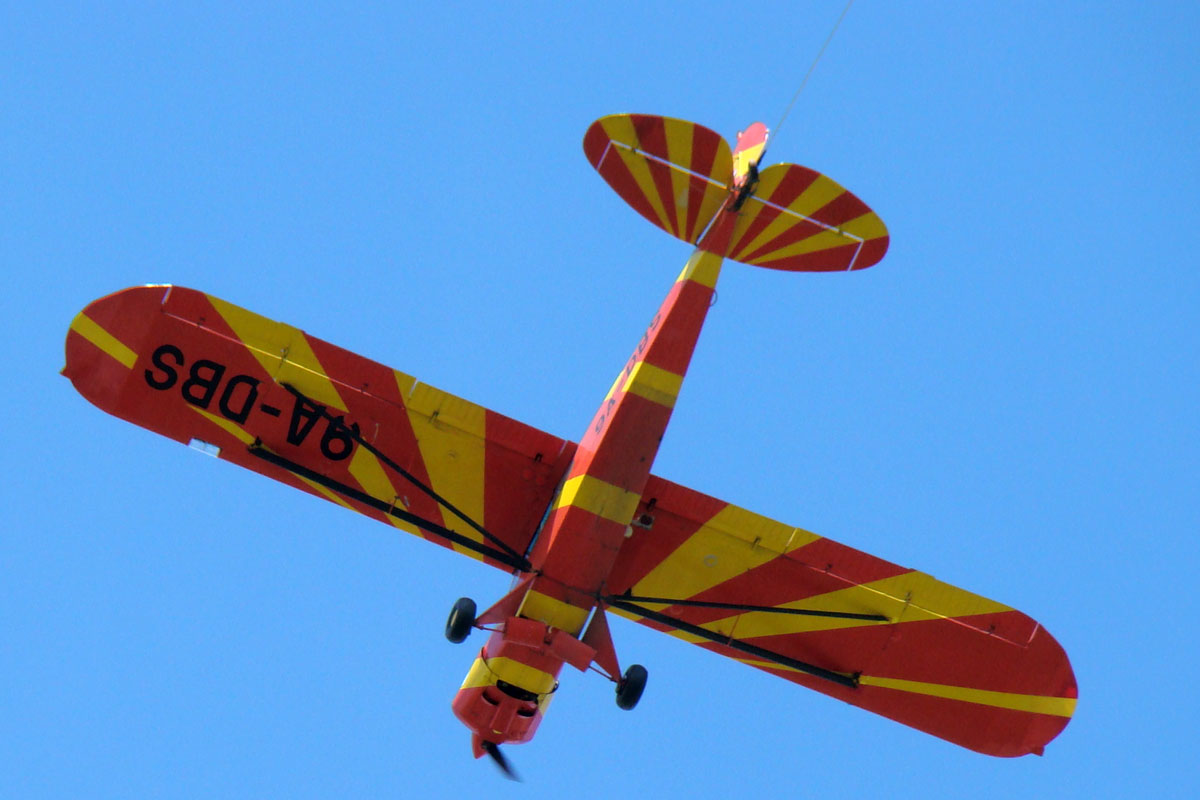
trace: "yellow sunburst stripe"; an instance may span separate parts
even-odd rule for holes
[[[857,243],[863,240],[877,238],[886,234],[886,229],[876,213],[870,212],[848,222],[839,228],[826,230],[782,248],[755,257],[754,262],[767,262],[816,252]]]
[[[1025,712],[1067,717],[1073,716],[1077,702],[1077,698],[1020,694],[898,679],[868,676],[864,675],[859,678],[860,685],[877,687]]]
[[[309,397],[326,406],[346,410],[348,406],[318,360],[303,332],[298,330],[279,371],[278,381],[292,385]]]
[[[679,393],[683,380],[683,376],[642,361],[636,364],[625,382],[622,391],[636,395],[668,408],[673,408]]]
[[[543,694],[553,691],[555,684],[554,676],[515,660],[504,657],[495,657],[485,661],[481,658],[477,658],[468,673],[460,689],[483,687],[496,684],[497,680],[501,680],[531,692]]]
[[[1012,710],[1066,717],[1072,717],[1077,704],[1077,698],[1036,695],[1002,692],[950,685],[862,675],[859,679],[860,686],[871,686]],[[736,660],[753,667],[790,672],[801,672],[793,668],[774,662],[757,659],[737,658]]]
[[[629,149],[640,145],[631,118],[627,115],[618,115],[606,118],[601,121],[603,129],[616,146],[613,148],[619,155],[658,218],[658,224],[667,231],[676,232],[666,213],[650,172],[647,159]]]
[[[661,197],[651,174],[648,161],[645,157],[631,150],[623,148],[616,149],[629,171],[633,176],[640,190],[656,215],[660,225],[663,229],[673,234],[677,232],[669,219]]]
[[[787,212],[781,213],[770,223],[749,243],[738,242],[739,238],[749,226],[766,209],[761,201],[775,202],[769,199],[788,172],[785,165],[774,165],[763,172],[757,193],[747,202],[757,212],[741,218],[735,231],[733,241],[737,253],[750,253],[756,251],[798,223],[797,216],[808,217],[845,192],[844,188],[824,175],[819,175],[787,208]]]
[[[80,312],[73,320],[69,329],[74,331],[127,368],[131,369],[136,362],[137,356],[136,352],[124,344],[84,313]]]
[[[746,203],[735,225],[731,240],[736,249],[747,250],[750,245],[738,243],[748,228],[766,208],[764,204],[774,193],[789,170],[775,168],[783,165],[775,165],[764,170],[760,173],[758,186],[754,194]],[[780,214],[762,231],[752,244],[762,241],[768,241],[791,226],[795,220],[786,214]]]
[[[378,458],[363,447],[358,447],[355,451],[350,463],[348,470],[366,493],[380,500],[399,502],[395,488],[383,468]],[[412,528],[388,513],[386,517],[388,522],[399,528]]]
[[[839,230],[848,235],[867,241],[883,237],[889,234],[885,225],[875,212],[869,212],[840,225]]]
[[[814,213],[836,199],[846,191],[841,185],[826,176],[821,174],[794,200],[786,206],[792,213],[807,217],[811,217]],[[787,174],[788,169],[780,170],[781,178]],[[779,168],[787,165],[777,165],[768,170]],[[761,198],[766,195],[757,193]]]
[[[291,326],[271,320],[210,295],[205,295],[210,303],[268,374],[277,382],[290,384],[310,398],[322,405],[345,411],[347,406],[317,358],[303,332]]]
[[[722,256],[698,249],[696,249],[691,255],[677,278],[676,283],[689,280],[710,288],[715,288],[718,280],[723,260]]]
[[[207,300],[261,365],[268,374],[274,377],[295,335],[299,331],[291,326],[273,321],[216,297],[206,294]]]
[[[762,565],[781,555],[821,538],[810,532],[782,524],[732,505],[727,505],[704,524],[632,588],[634,594],[660,597],[689,598]]]
[[[971,626],[970,617],[1012,611],[1010,607],[944,583],[924,573],[908,572],[872,583],[857,585],[780,605],[776,608],[878,614],[888,617],[888,622],[780,614],[769,612],[738,612],[702,625],[708,629],[725,633],[730,627],[731,621],[736,619],[736,633],[739,640],[854,628],[863,626],[949,619]]]
[[[531,590],[526,595],[518,612],[520,616],[540,621],[553,628],[575,635],[581,630],[588,616],[589,611],[549,596],[537,591]]]
[[[590,475],[584,474],[571,478],[564,483],[554,508],[576,507],[594,514],[602,518],[624,525],[630,524],[641,498],[639,493],[627,491]]]
[[[835,594],[856,590],[873,593],[877,600],[892,604],[893,608],[882,611],[891,618],[900,622],[952,618],[959,618],[1013,611],[1011,607],[940,581],[925,573],[910,571],[888,578],[858,586]]]
[[[664,131],[667,147],[667,160],[673,164],[690,169],[692,160],[692,143],[694,124],[685,121],[671,118],[663,118]],[[691,232],[686,229],[688,212],[690,175],[679,169],[671,169],[671,178],[675,204],[676,218],[675,231],[681,236],[687,237]]]
[[[406,405],[409,418],[431,488],[468,517],[485,526],[484,510],[486,411],[481,407],[422,383],[411,384],[403,374],[396,372],[399,390],[407,394]],[[456,515],[444,511],[442,520],[446,527],[475,541],[483,541],[482,535]],[[480,560],[483,556],[458,544],[452,544],[455,551]]]
[[[224,417],[209,412],[197,406],[188,404],[189,408],[223,429],[232,435],[244,444],[251,445],[256,438],[247,432],[232,421]]]

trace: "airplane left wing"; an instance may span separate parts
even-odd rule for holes
[[[1064,650],[1042,626],[1019,611],[807,531],[772,520],[651,475],[630,532],[609,578],[607,604],[612,611],[655,629],[979,752],[1005,757],[1038,752],[1065,727],[1074,711],[1077,694],[1075,678]]]
[[[575,450],[573,444],[419,382],[414,378],[203,293],[175,286],[142,286],[120,291],[92,303],[73,320],[66,344],[65,374],[84,397],[105,411],[180,442],[192,444],[224,459],[506,570],[526,569],[525,551]]]

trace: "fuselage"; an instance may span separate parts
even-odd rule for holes
[[[584,432],[569,470],[550,507],[529,556],[531,571],[521,576],[516,593],[507,598],[508,608],[493,613],[493,630],[453,702],[453,711],[472,731],[475,756],[482,755],[484,742],[495,744],[527,742],[534,735],[557,684],[558,675],[566,662],[585,670],[594,662],[616,681],[619,669],[603,616],[601,600],[610,571],[640,509],[645,486],[712,300],[723,259],[713,242],[728,236],[737,217],[732,196],[684,267]]]

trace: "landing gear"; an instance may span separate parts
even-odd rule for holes
[[[469,598],[460,598],[454,603],[445,627],[445,636],[452,643],[461,643],[466,639],[475,623],[476,613],[476,603]]]
[[[625,710],[632,710],[637,704],[644,690],[648,676],[646,668],[635,663],[626,670],[616,689],[616,701],[618,706]]]

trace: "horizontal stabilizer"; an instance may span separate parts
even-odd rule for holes
[[[741,206],[726,256],[742,263],[789,271],[836,271],[867,268],[875,264],[885,255],[890,240],[883,221],[856,196],[829,178],[811,169],[793,164],[777,164],[760,171],[757,189]]]
[[[733,168],[732,156],[728,143],[716,132],[694,123],[666,117],[636,114],[620,114],[604,117],[592,124],[584,138],[584,151],[589,161],[616,192],[649,221],[684,241],[695,244],[727,199]]]
[[[889,237],[885,224],[862,200],[822,173],[796,164],[778,164],[758,170],[758,162],[766,148],[768,130],[759,122],[740,132],[736,151],[716,132],[691,122],[653,115],[619,114],[601,118],[591,125],[584,137],[584,154],[610,186],[643,217],[680,239],[727,258],[747,264],[789,271],[839,271],[863,269],[880,261],[888,249]]]

